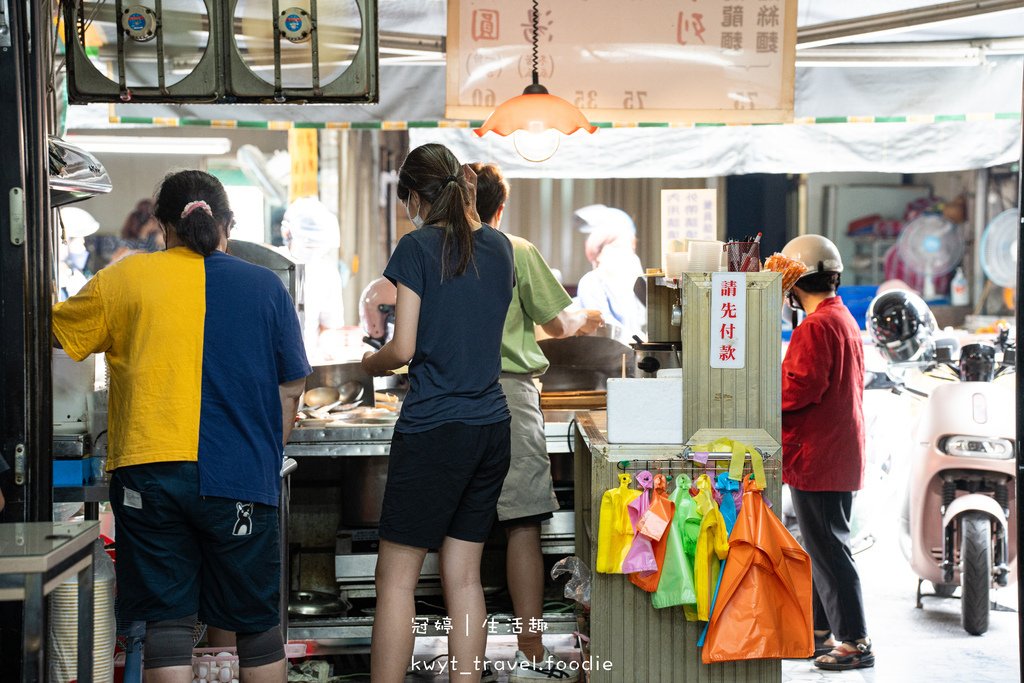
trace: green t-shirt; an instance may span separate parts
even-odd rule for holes
[[[573,301],[555,278],[543,257],[532,243],[524,239],[509,235],[514,251],[515,282],[512,300],[505,320],[502,343],[502,370],[506,372],[539,374],[544,372],[549,364],[536,341],[534,325],[548,323]]]

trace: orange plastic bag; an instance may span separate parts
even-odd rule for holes
[[[657,567],[656,571],[647,573],[643,572],[629,574],[629,578],[632,583],[647,592],[652,593],[657,590],[665,563],[665,558],[669,537],[666,531],[673,517],[675,506],[668,496],[667,491],[667,480],[665,476],[657,473],[654,477],[650,505],[647,512],[642,516],[638,525],[639,532],[652,539],[652,543]],[[652,536],[656,532],[658,537]]]
[[[720,583],[702,654],[703,663],[769,658],[807,658],[813,654],[812,587],[810,559],[779,519],[769,509],[755,483],[747,479],[744,485],[743,503],[730,539],[730,550]]]

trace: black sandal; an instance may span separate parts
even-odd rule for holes
[[[871,650],[871,643],[851,643],[845,642],[839,644],[829,652],[816,658],[813,664],[819,668],[831,671],[840,671],[863,668],[869,668],[874,666],[875,658]],[[854,651],[848,651],[845,647],[854,647]],[[833,661],[823,661],[827,657]]]
[[[827,644],[827,641],[832,639],[831,633],[827,633],[822,636],[814,635],[814,652],[811,657],[812,659],[830,653],[838,644],[833,641],[833,644]]]

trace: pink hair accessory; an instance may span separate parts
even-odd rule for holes
[[[197,209],[201,209],[210,216],[213,217],[213,213],[208,203],[202,200],[188,202],[183,209],[180,217],[183,219]]]

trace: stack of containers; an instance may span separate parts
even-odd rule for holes
[[[689,260],[687,272],[717,272],[723,269],[722,265],[724,253],[723,248],[723,242],[716,240],[690,240],[689,245]]]

